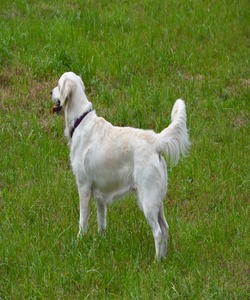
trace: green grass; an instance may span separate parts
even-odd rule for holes
[[[0,6],[0,142],[1,148],[0,171],[0,299],[249,299],[249,131],[250,104],[249,93],[249,16],[250,6],[248,0],[232,1],[93,1],[42,1],[2,0]],[[192,145],[190,154],[175,167],[169,169],[169,189],[165,201],[165,214],[170,227],[169,249],[167,261],[159,263],[154,261],[154,246],[152,234],[142,214],[137,207],[135,197],[131,196],[123,202],[116,202],[109,208],[107,232],[103,238],[98,236],[94,201],[91,208],[91,219],[87,236],[77,242],[78,218],[78,198],[76,186],[69,162],[69,150],[63,134],[64,120],[51,115],[50,92],[62,73],[70,70],[81,75],[87,88],[87,94],[98,114],[116,125],[149,128],[159,132],[169,124],[172,105],[177,98],[185,98]]]

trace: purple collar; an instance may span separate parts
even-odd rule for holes
[[[71,131],[70,133],[71,139],[75,130],[84,118],[90,111],[91,113],[91,108],[90,110],[86,112],[76,120],[74,126]]]

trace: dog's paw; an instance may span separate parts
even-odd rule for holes
[[[101,227],[98,229],[98,233],[100,236],[104,236],[106,232],[106,228]]]
[[[82,230],[80,228],[77,235],[77,239],[80,239],[83,235]]]

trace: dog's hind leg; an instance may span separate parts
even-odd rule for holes
[[[80,200],[80,214],[79,227],[78,238],[81,234],[85,234],[87,232],[89,217],[89,205],[91,193],[91,191],[88,187],[84,186],[79,186],[78,184],[78,189]]]
[[[157,173],[152,175],[148,172],[145,177],[143,177],[137,189],[138,195],[139,204],[143,211],[147,221],[151,228],[153,234],[155,245],[155,254],[156,258],[160,260],[166,252],[165,248],[167,236],[167,229],[165,221],[165,217],[163,220],[163,206],[162,201],[163,193],[162,182],[161,178],[157,178]],[[161,244],[164,243],[164,245]]]
[[[158,221],[158,216],[157,218],[158,212],[156,212],[154,208],[150,207],[152,208],[152,210],[147,208],[142,210],[144,210],[144,212],[145,216],[151,228],[153,234],[155,245],[155,254],[157,259],[160,259],[161,257],[161,253],[162,235],[162,231]]]
[[[97,200],[97,212],[98,226],[98,230],[99,234],[103,234],[105,232],[106,228],[106,221],[107,209],[107,205],[102,202],[104,201],[100,200]]]
[[[162,234],[162,240],[160,252],[160,255],[163,259],[166,258],[167,251],[168,233],[168,229],[169,227],[167,222],[165,218],[164,211],[164,207],[162,202],[162,205],[158,215],[158,221],[161,228]]]
[[[147,221],[151,228],[153,234],[155,245],[155,250],[156,258],[159,259],[161,258],[161,253],[162,235],[163,235],[161,227],[159,223],[159,219],[158,219],[160,208],[160,204],[161,206],[160,200],[158,200],[159,196],[160,196],[157,190],[153,189],[149,190],[149,184],[148,187],[138,191],[138,194],[140,205],[143,211]]]

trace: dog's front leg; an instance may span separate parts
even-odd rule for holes
[[[104,234],[104,233],[106,229],[106,221],[107,209],[107,205],[102,202],[102,200],[97,200],[97,211],[98,227],[99,234]]]
[[[89,217],[89,205],[91,193],[91,191],[88,187],[79,185],[78,188],[79,195],[80,201],[80,213],[79,228],[78,237],[82,236],[81,235],[81,234],[85,234],[87,232]]]

